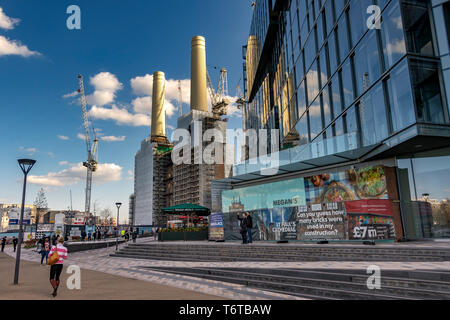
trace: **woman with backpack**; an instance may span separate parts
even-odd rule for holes
[[[57,245],[52,247],[49,253],[50,258],[48,260],[48,264],[51,265],[50,272],[50,282],[52,286],[53,290],[52,297],[56,297],[58,288],[60,283],[60,276],[62,272],[64,260],[68,258],[68,253],[67,248],[63,246],[64,240],[61,236],[58,240]]]

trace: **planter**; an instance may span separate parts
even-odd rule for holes
[[[158,240],[161,241],[203,241],[208,240],[208,230],[203,230],[205,231],[189,232],[162,232],[158,233]]]

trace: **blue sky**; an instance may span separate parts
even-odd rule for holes
[[[150,127],[144,124],[149,119],[146,113],[149,99],[148,76],[159,70],[165,72],[169,84],[168,101],[175,107],[177,102],[169,100],[177,94],[172,90],[177,80],[188,80],[190,75],[190,39],[196,35],[203,35],[207,42],[207,64],[213,83],[217,84],[219,72],[212,67],[227,67],[230,95],[235,96],[235,88],[242,76],[242,45],[246,43],[252,13],[249,1],[245,0],[169,0],[165,1],[147,0],[122,1],[114,0],[74,1],[54,0],[50,1],[0,0],[0,106],[2,113],[0,132],[0,178],[0,202],[17,203],[21,200],[22,174],[15,160],[22,157],[32,157],[38,161],[32,171],[27,195],[27,203],[33,202],[40,187],[46,187],[49,206],[54,210],[66,209],[69,205],[69,190],[73,191],[73,209],[84,210],[84,170],[79,164],[87,159],[85,142],[77,136],[83,132],[81,108],[76,98],[69,95],[77,90],[77,73],[84,75],[86,92],[90,105],[92,120],[100,135],[99,160],[103,167],[94,182],[92,197],[98,208],[112,208],[117,200],[127,204],[122,209],[121,221],[127,217],[128,197],[133,191],[132,173],[134,165],[134,155],[143,139],[149,135]],[[81,30],[69,30],[66,26],[67,6],[77,4],[81,9]],[[230,120],[230,127],[241,127],[241,117],[236,113]],[[168,125],[175,128],[178,111],[172,108],[173,115],[167,119]],[[188,99],[189,90],[183,90],[184,97]],[[189,108],[185,103],[184,112]]]

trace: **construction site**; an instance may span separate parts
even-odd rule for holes
[[[141,149],[135,154],[135,176],[134,199],[133,226],[140,226],[167,225],[167,214],[163,213],[163,209],[172,206],[188,204],[201,206],[211,209],[211,181],[221,179],[230,176],[231,167],[223,164],[206,164],[201,161],[203,156],[202,150],[208,143],[202,142],[202,149],[191,143],[191,164],[184,164],[174,165],[172,161],[172,152],[175,144],[170,141],[166,134],[166,124],[164,104],[165,96],[165,76],[163,72],[157,71],[153,75],[152,118],[151,135],[142,142]],[[207,130],[214,129],[218,130],[226,137],[227,121],[221,117],[227,116],[227,108],[231,102],[227,99],[228,93],[227,72],[226,68],[221,68],[218,87],[214,89],[211,79],[207,70],[205,38],[198,36],[191,39],[191,90],[190,111],[183,115],[182,108],[182,97],[181,86],[178,87],[180,96],[179,103],[180,115],[178,119],[178,129],[188,130],[192,137],[196,135],[202,137]],[[219,147],[225,152],[226,138]],[[200,130],[197,123],[201,123]],[[208,93],[210,104],[208,106]]]

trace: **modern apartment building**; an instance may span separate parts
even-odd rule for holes
[[[450,57],[449,42],[450,0],[256,0],[248,43],[244,48],[247,104],[243,111],[244,129],[279,129],[281,151],[276,153],[280,161],[275,164],[252,164],[247,154],[247,162],[233,166],[232,191],[223,191],[222,210],[249,188],[259,187],[261,198],[273,194],[273,183],[298,179],[304,181],[301,190],[291,199],[280,199],[268,204],[256,199],[244,210],[273,210],[287,207],[293,202],[307,206],[335,202],[348,202],[346,222],[353,226],[384,224],[391,226],[396,239],[450,238],[450,112],[448,100],[450,96]],[[277,175],[268,175],[263,172],[272,166],[278,168]],[[289,189],[275,190],[282,196],[291,194]],[[385,206],[386,214],[377,213],[377,206]],[[281,188],[289,188],[290,183],[277,184]],[[359,202],[357,210],[351,205]],[[355,231],[347,239],[359,233]],[[271,191],[265,195],[264,188]],[[376,17],[381,12],[381,20]]]

